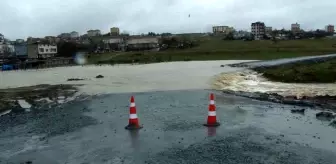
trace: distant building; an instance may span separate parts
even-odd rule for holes
[[[251,26],[251,33],[254,35],[255,39],[255,40],[259,40],[263,39],[263,38],[265,35],[265,24],[262,22],[254,22],[256,23],[252,23]]]
[[[325,31],[329,33],[334,33],[335,32],[334,25],[328,25],[325,27]]]
[[[91,30],[87,31],[87,33],[88,37],[99,36],[101,35],[101,31],[97,29],[98,30]]]
[[[159,47],[159,43],[160,37],[156,36],[140,36],[138,37],[131,37],[126,41],[127,49],[130,50],[139,50],[154,49]]]
[[[21,44],[25,42],[25,40],[23,39],[16,39],[15,43]]]
[[[124,46],[124,38],[122,37],[109,37],[111,38],[104,39],[102,40],[106,46],[108,48],[106,49],[115,50],[123,50]]]
[[[213,33],[216,34],[221,33],[226,34],[230,34],[228,33],[234,32],[234,28],[233,27],[225,26],[213,26],[212,29],[213,29]]]
[[[118,27],[112,27],[110,30],[110,35],[113,36],[118,36],[120,33],[120,31]]]
[[[272,33],[272,27],[265,27],[265,33],[269,35],[273,34]]]
[[[103,39],[103,42],[106,43],[123,43],[124,40],[123,37],[110,37],[112,38]]]
[[[69,33],[63,33],[57,36],[62,39],[67,39],[71,38],[71,34]]]
[[[299,33],[301,31],[300,24],[296,23],[295,24],[291,24],[291,29],[292,33]]]
[[[75,31],[73,31],[70,33],[70,37],[73,38],[79,38],[79,33]]]
[[[27,57],[28,55],[27,45],[24,43],[20,44],[16,44],[14,45],[15,49],[15,52],[16,56],[21,57]]]
[[[56,56],[57,52],[57,47],[56,45],[48,44],[43,44],[38,42],[36,43],[35,43],[27,45],[28,57],[31,58],[48,58]]]

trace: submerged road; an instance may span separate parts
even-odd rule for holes
[[[216,96],[217,116],[222,125],[216,128],[207,128],[202,125],[206,120],[208,107],[210,90],[181,90],[177,91],[111,94],[89,97],[84,100],[80,100],[58,106],[41,109],[34,109],[27,113],[5,115],[0,118],[0,163],[22,163],[30,161],[34,164],[143,164],[182,164],[186,163],[205,164],[216,164],[220,163],[231,164],[329,164],[336,162],[336,130],[328,125],[329,122],[317,121],[315,117],[316,109],[307,109],[305,115],[291,114],[290,109],[299,107],[258,101],[214,92]],[[134,95],[139,119],[144,128],[138,131],[131,132],[124,129],[128,122],[129,101],[130,95]]]

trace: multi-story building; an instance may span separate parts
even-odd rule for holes
[[[97,29],[98,30],[91,30],[87,31],[87,33],[88,37],[99,36],[101,35],[101,31]]]
[[[251,24],[251,32],[254,36],[255,40],[260,40],[264,38],[265,34],[265,25],[264,23],[259,21],[260,22],[255,22]]]
[[[48,58],[56,56],[57,52],[57,46],[55,45],[49,44],[45,44],[37,42],[38,43],[34,43],[27,45],[28,55],[29,58]]]
[[[118,27],[112,27],[110,30],[110,35],[113,36],[118,36],[120,33],[120,31]]]
[[[335,32],[334,25],[329,25],[331,24],[327,25],[325,28],[325,31],[329,33],[334,33]]]
[[[295,24],[291,24],[291,29],[292,33],[299,33],[301,31],[300,26],[300,24],[296,23]]]
[[[70,37],[73,38],[79,38],[79,33],[75,31],[73,31],[70,33]]]
[[[213,29],[213,33],[216,34],[221,33],[226,34],[230,34],[228,33],[234,32],[234,28],[233,27],[225,26],[213,26],[212,29]]]

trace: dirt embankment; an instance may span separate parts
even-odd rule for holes
[[[23,100],[30,104],[32,107],[37,106],[48,103],[52,103],[54,102],[56,103],[61,102],[65,100],[70,97],[73,97],[74,95],[77,91],[77,89],[75,85],[64,85],[60,84],[62,85],[41,85],[25,87],[14,88],[4,89],[0,89],[0,113],[6,111],[10,110],[15,111],[19,111],[23,109],[23,107],[19,104],[18,100]]]

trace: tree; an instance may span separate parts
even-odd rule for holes
[[[124,36],[130,36],[129,32],[125,31],[124,31],[119,35]]]
[[[14,53],[8,45],[4,45],[3,48],[3,56],[12,56]]]
[[[170,33],[162,33],[161,36],[172,36],[172,34]]]
[[[148,32],[148,36],[155,36],[157,35],[153,32]]]
[[[71,42],[61,42],[57,44],[58,52],[58,56],[65,57],[71,57],[77,53],[78,51],[76,44]]]

